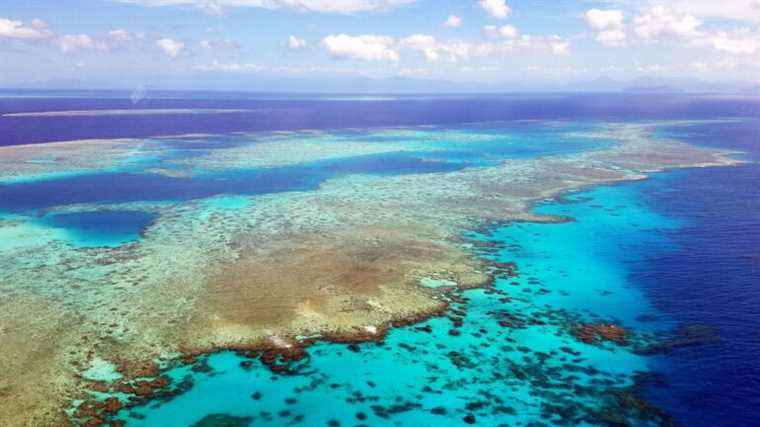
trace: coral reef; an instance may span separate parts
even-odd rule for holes
[[[229,208],[214,198],[168,203],[127,203],[110,205],[109,209],[149,209],[158,216],[137,242],[115,248],[78,248],[56,236],[25,223],[6,221],[3,226],[36,238],[14,241],[9,249],[0,250],[0,365],[5,366],[0,378],[0,424],[60,424],[74,401],[86,401],[74,408],[73,418],[95,425],[127,402],[91,399],[93,391],[103,388],[103,379],[83,375],[95,360],[104,360],[116,367],[106,386],[140,398],[156,397],[168,385],[156,375],[160,366],[223,349],[261,352],[271,370],[285,370],[302,356],[301,347],[316,339],[356,342],[381,339],[388,328],[448,313],[450,290],[420,285],[424,278],[454,283],[456,290],[491,285],[494,275],[514,275],[516,267],[509,263],[488,263],[462,232],[508,221],[562,222],[567,219],[531,213],[533,203],[596,184],[641,179],[647,172],[676,167],[729,165],[736,162],[725,153],[652,137],[652,125],[621,125],[605,125],[592,137],[617,141],[615,146],[573,154],[506,160],[497,165],[447,172],[382,176],[353,174],[328,179],[313,190],[246,196],[249,202]],[[128,151],[143,144],[158,151],[161,141],[99,141],[2,148],[3,179],[22,181],[66,172],[85,173],[131,163]],[[625,342],[625,332],[614,326],[584,326],[581,339]],[[249,165],[247,150],[219,156],[219,164]],[[502,315],[505,328],[541,319],[515,319]],[[60,212],[101,206],[57,206]],[[455,310],[452,336],[460,333]],[[298,161],[335,155],[315,153]],[[273,149],[271,159],[280,158],[282,147]],[[38,159],[57,159],[55,165],[39,163]],[[377,408],[379,414],[404,408]]]

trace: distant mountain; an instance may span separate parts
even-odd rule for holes
[[[600,77],[590,81],[581,81],[565,85],[564,89],[573,92],[579,91],[580,92],[617,92],[622,90],[626,85],[626,83],[618,81],[608,77]]]
[[[59,78],[57,79],[52,79],[26,82],[12,85],[12,88],[17,89],[56,89],[79,90],[85,90],[94,89],[98,90],[103,89],[118,89],[123,87],[116,84],[111,84],[99,81],[94,81],[71,78]]]
[[[632,80],[622,81],[603,76],[590,81],[579,81],[567,84],[544,84],[520,81],[495,83],[487,82],[461,82],[409,77],[371,78],[367,77],[279,77],[254,74],[244,74],[203,72],[177,76],[155,76],[148,81],[136,83],[132,86],[127,83],[119,85],[74,79],[60,79],[30,82],[13,86],[13,89],[40,89],[44,90],[59,89],[79,90],[96,89],[122,90],[130,92],[147,88],[154,90],[175,90],[277,93],[317,93],[386,94],[390,93],[407,94],[445,94],[468,93],[585,92],[662,93],[700,93],[709,92],[732,93],[760,93],[760,85],[735,82],[714,83],[695,79],[648,77],[640,77]]]
[[[681,93],[685,91],[672,86],[662,85],[658,86],[632,86],[624,88],[623,91],[629,93]]]
[[[564,88],[568,91],[599,92],[653,93],[694,93],[717,92],[727,92],[734,93],[748,90],[748,84],[741,82],[709,82],[697,79],[681,78],[670,78],[646,76],[624,81],[615,80],[607,77],[603,77],[589,81],[582,81],[569,84]]]
[[[373,78],[367,77],[319,78],[299,77],[283,78],[248,76],[213,76],[207,77],[197,81],[207,82],[199,89],[210,90],[241,90],[257,92],[304,92],[327,93],[450,93],[493,92],[502,90],[498,85],[478,82],[456,82],[440,80],[405,77]],[[162,82],[156,82],[151,86],[178,89],[191,88],[192,80],[180,81],[175,78],[167,85]]]

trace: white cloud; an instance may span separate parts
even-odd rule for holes
[[[62,52],[66,53],[75,51],[88,50],[97,48],[100,46],[102,50],[107,50],[107,46],[98,44],[93,38],[85,34],[74,34],[70,35],[65,35],[58,37],[53,42],[58,46]]]
[[[209,0],[197,6],[207,14],[213,16],[222,16],[224,13],[224,9],[222,5],[217,1],[213,0]]]
[[[447,19],[442,25],[445,27],[452,28],[456,28],[461,26],[462,22],[461,18],[455,15],[449,15]]]
[[[48,38],[54,34],[47,27],[46,23],[43,21],[35,18],[30,25],[25,25],[22,21],[0,18],[0,39],[3,38],[27,40],[32,40]]]
[[[155,44],[158,47],[166,54],[173,59],[177,58],[185,48],[185,44],[183,42],[174,40],[170,38],[163,38],[156,41]]]
[[[741,29],[731,33],[720,31],[706,37],[705,42],[714,49],[736,55],[752,55],[760,51],[760,35],[751,33],[749,29]]]
[[[705,72],[710,71],[711,68],[709,64],[702,62],[697,61],[691,63],[690,66],[699,72]]]
[[[502,54],[516,50],[520,50],[542,52],[547,52],[559,56],[567,55],[570,53],[571,43],[568,39],[555,35],[545,36],[535,36],[526,34],[520,35],[516,33],[514,37],[504,37],[494,42],[485,42],[472,47],[472,51],[479,56],[489,56],[495,54]],[[497,30],[495,35],[499,36],[500,34]],[[486,31],[494,29],[486,28]]]
[[[305,12],[338,13],[347,14],[365,12],[375,12],[388,10],[400,6],[413,3],[418,0],[112,0],[118,2],[135,4],[152,7],[171,6],[191,6],[196,7],[212,15],[221,15],[225,8],[241,8],[246,7],[270,9],[287,9]]]
[[[211,72],[243,73],[259,72],[265,70],[265,67],[260,65],[247,63],[243,64],[234,63],[226,64],[221,63],[215,60],[209,65],[201,65],[193,67],[198,71]]]
[[[560,56],[569,55],[570,51],[569,50],[571,45],[570,42],[558,36],[553,36],[548,39],[548,44],[552,54]]]
[[[480,0],[479,5],[490,15],[496,18],[501,19],[505,19],[510,14],[511,10],[509,6],[507,5],[505,0]]]
[[[645,41],[656,41],[661,37],[684,38],[693,38],[700,35],[699,28],[702,22],[694,16],[658,5],[649,8],[643,13],[635,18],[634,22],[636,34]]]
[[[420,67],[414,68],[410,68],[406,67],[398,70],[397,75],[401,76],[424,77],[428,77],[432,75],[432,70],[425,68]]]
[[[31,26],[36,29],[39,30],[47,29],[48,25],[45,21],[38,18],[34,18],[32,21]]]
[[[130,31],[123,29],[115,29],[108,32],[108,38],[114,41],[119,42],[130,42],[139,39],[143,38],[143,35],[131,33]]]
[[[611,10],[589,9],[584,16],[587,25],[593,30],[597,31],[595,40],[606,46],[620,46],[624,45],[627,37],[625,30],[624,15],[621,10]]]
[[[519,30],[513,26],[509,25],[504,25],[499,27],[492,25],[488,25],[483,27],[484,31],[488,36],[493,37],[501,37],[510,39],[515,38],[519,35]]]
[[[476,72],[480,73],[489,72],[498,72],[503,71],[501,67],[493,66],[480,66],[476,67],[468,66],[463,66],[458,69],[462,72]]]
[[[307,42],[302,38],[292,35],[291,34],[288,38],[287,45],[288,49],[292,51],[297,51],[306,48],[307,44]]]
[[[423,34],[416,34],[407,37],[401,40],[400,44],[404,47],[417,51],[422,52],[427,60],[432,62],[438,60],[440,56],[438,52],[440,47],[435,37]]]
[[[359,72],[355,67],[345,68],[317,66],[298,67],[294,66],[273,66],[250,63],[222,63],[216,60],[207,65],[195,65],[193,69],[204,72],[215,72],[245,74],[265,73],[286,74],[312,74],[316,73],[331,74],[359,74]]]
[[[121,28],[111,30],[103,36],[94,36],[86,34],[74,34],[57,36],[50,40],[54,45],[58,46],[61,51],[65,53],[72,52],[91,51],[110,52],[120,49],[134,48],[144,42],[145,38],[145,33],[134,33]]]
[[[202,48],[210,50],[235,49],[240,49],[241,45],[231,40],[210,40],[204,39],[199,42],[199,44]]]
[[[441,45],[440,48],[448,57],[449,61],[453,62],[457,62],[464,61],[468,60],[470,55],[471,45],[468,43],[460,41],[446,43]]]
[[[636,64],[635,71],[645,74],[660,74],[667,73],[672,70],[672,66],[659,64]]]
[[[594,39],[603,45],[608,46],[624,46],[627,38],[625,31],[618,29],[612,29],[598,32]]]
[[[393,38],[387,36],[373,35],[350,36],[345,34],[340,34],[336,35],[329,35],[322,40],[322,45],[334,59],[349,59],[367,61],[399,61],[399,56],[394,46],[395,42]]]
[[[472,47],[469,43],[458,41],[453,41],[446,43],[440,42],[432,36],[423,34],[416,34],[405,38],[400,41],[400,46],[416,51],[422,52],[426,59],[431,62],[437,61],[442,55],[452,62],[458,62],[469,58]]]
[[[585,17],[586,24],[593,29],[598,30],[621,29],[624,25],[623,21],[625,16],[621,10],[609,10],[591,9],[586,12]]]
[[[708,18],[728,19],[733,20],[760,23],[760,0],[663,0],[658,2],[682,13],[690,14],[697,17]]]
[[[21,21],[11,20],[0,18],[0,39],[12,39],[27,43],[41,43],[45,45],[57,47],[62,53],[68,53],[86,51],[94,51],[107,52],[117,48],[126,46],[130,43],[144,39],[144,34],[132,33],[124,29],[114,29],[103,35],[98,37],[87,34],[67,34],[59,35],[49,28],[47,23],[40,19],[34,19],[28,26]]]

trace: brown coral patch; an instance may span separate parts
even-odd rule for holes
[[[337,341],[376,339],[387,325],[404,321],[417,321],[439,312],[448,305],[433,291],[417,286],[418,277],[445,272],[464,287],[487,283],[488,277],[479,270],[483,265],[451,242],[416,239],[406,233],[391,229],[383,230],[367,229],[357,235],[322,238],[315,236],[290,236],[285,244],[268,243],[265,248],[245,236],[239,236],[239,260],[225,267],[218,276],[212,278],[196,305],[196,314],[190,326],[190,336],[211,336],[216,338],[215,346],[234,346],[238,343],[279,335],[281,339],[292,336],[293,332],[325,334]]]
[[[581,324],[574,328],[572,333],[578,340],[588,344],[594,344],[606,341],[621,345],[626,345],[628,333],[625,329],[615,324],[610,323],[590,324]]]

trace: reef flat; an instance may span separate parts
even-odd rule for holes
[[[89,171],[106,170],[113,167],[117,164],[132,158],[135,152],[145,148],[142,140],[124,139],[111,139],[109,140],[87,140],[28,145],[0,147],[0,183],[9,183],[35,179],[43,177],[53,178],[59,176],[70,174],[84,173]]]
[[[256,193],[218,191],[207,184],[194,193],[132,194],[122,200],[109,197],[106,204],[81,195],[53,205],[28,201],[27,210],[0,215],[0,363],[1,423],[8,425],[52,425],[68,421],[101,423],[134,396],[147,395],[164,384],[145,384],[91,410],[81,406],[118,384],[154,376],[163,363],[216,351],[278,348],[285,353],[312,339],[363,340],[380,339],[390,326],[442,314],[447,307],[446,289],[429,283],[451,283],[460,288],[486,286],[506,267],[481,258],[462,232],[508,221],[559,222],[563,217],[533,213],[532,205],[562,193],[598,184],[641,179],[649,172],[678,167],[724,166],[736,163],[727,152],[702,148],[655,136],[656,123],[640,124],[605,124],[582,129],[556,127],[547,132],[559,140],[572,137],[590,141],[590,147],[572,153],[552,152],[457,163],[444,155],[448,141],[466,146],[492,140],[497,130],[468,129],[470,141],[454,132],[448,138],[436,139],[439,129],[369,131],[379,145],[340,136],[337,149],[324,149],[331,141],[309,142],[310,132],[238,141],[216,151],[199,150],[191,156],[166,155],[166,146],[181,147],[184,140],[104,141],[6,148],[17,160],[0,190],[22,202],[21,192],[33,192],[72,169],[88,175],[113,170],[173,177],[182,185],[198,178],[235,182],[234,174],[254,168],[274,169],[348,157],[400,152],[406,139],[420,172],[391,173],[382,168],[367,174],[354,167],[320,180]],[[155,218],[140,230],[137,240],[113,246],[89,245],[71,238],[70,230],[51,228],[39,215],[85,212],[150,212]],[[345,166],[318,163],[309,167],[331,169]],[[282,153],[302,153],[285,163]],[[252,175],[271,181],[274,175]],[[39,161],[59,157],[60,163]]]

